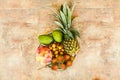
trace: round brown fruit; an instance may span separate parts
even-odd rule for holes
[[[65,56],[64,54],[64,58],[66,61],[70,59],[70,55],[66,54]]]
[[[52,60],[52,63],[56,63],[57,61],[56,57],[55,59],[54,57]]]
[[[57,58],[58,56],[58,54],[54,56]]]
[[[68,66],[72,66],[72,61],[67,61],[66,65]]]
[[[64,49],[60,50],[63,52],[64,52]]]
[[[55,51],[54,54],[57,55],[58,53],[58,51]]]
[[[56,48],[51,49],[54,51],[56,51]]]
[[[55,48],[56,46],[55,42],[54,44],[53,42],[52,47]]]
[[[58,46],[59,51],[61,48],[62,50],[62,46]]]
[[[63,57],[62,56],[58,56],[58,62],[62,62],[63,61]]]
[[[58,68],[58,66],[57,65],[53,65],[52,68],[53,70],[57,70]]]
[[[52,50],[53,49],[52,46],[49,46],[49,49]]]
[[[65,52],[60,52],[60,55],[63,55],[64,53]]]

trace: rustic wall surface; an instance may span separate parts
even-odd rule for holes
[[[54,23],[54,18],[53,14],[55,13],[50,9],[55,9],[59,8],[60,4],[64,3],[65,1],[69,3],[72,1],[70,0],[0,0],[0,80],[120,80],[120,0],[73,0],[73,1],[76,5],[73,15],[77,17],[73,20],[73,26],[79,30],[80,32],[81,37],[79,40],[81,46],[81,50],[77,56],[73,64],[73,66],[64,71],[52,71],[52,70],[48,68],[44,68],[40,70],[36,70],[41,66],[35,61],[36,48],[39,46],[37,39],[38,35],[54,29],[56,26]]]

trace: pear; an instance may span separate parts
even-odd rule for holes
[[[52,33],[53,37],[55,41],[60,43],[61,41],[62,43],[62,39],[63,35],[62,32],[58,30],[54,30]]]

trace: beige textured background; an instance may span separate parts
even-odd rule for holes
[[[36,49],[39,45],[37,39],[38,35],[46,32],[53,29],[57,26],[54,23],[54,18],[53,13],[50,8],[54,9],[58,8],[60,4],[64,3],[65,0],[0,0],[0,80],[120,80],[120,0],[73,0],[76,4],[75,10],[74,12],[74,16],[78,16],[73,20],[73,26],[79,30],[81,34],[81,38],[79,39],[81,47],[81,50],[77,56],[73,64],[73,66],[64,71],[52,71],[52,70],[48,68],[44,68],[41,70],[37,70],[40,66],[35,60]],[[68,3],[72,0],[67,0]]]

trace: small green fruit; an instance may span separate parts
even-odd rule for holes
[[[62,36],[63,36],[62,32],[58,30],[54,30],[52,33],[53,37],[56,42],[62,42]]]
[[[38,37],[38,41],[39,39],[40,44],[45,44],[45,45],[49,44],[53,42],[53,38],[51,36],[47,35],[41,35]]]

